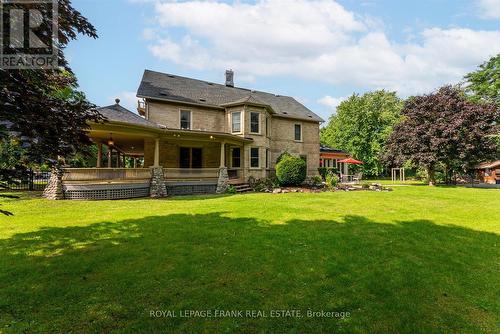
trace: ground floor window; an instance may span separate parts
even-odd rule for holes
[[[241,167],[241,149],[238,147],[232,149],[232,167],[237,168]]]
[[[259,148],[255,147],[254,147],[250,149],[250,167],[257,168],[259,167]]]
[[[180,168],[202,168],[202,149],[200,148],[182,147],[180,149],[179,164]]]

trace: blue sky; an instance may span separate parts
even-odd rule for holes
[[[72,3],[97,29],[99,36],[96,40],[81,36],[67,47],[66,54],[83,90],[91,101],[99,105],[111,104],[117,96],[127,108],[135,110],[135,96],[144,68],[222,83],[225,69],[232,68],[235,72],[235,84],[239,86],[293,96],[324,118],[328,118],[342,99],[352,94],[378,89],[396,90],[401,97],[428,92],[443,84],[459,82],[464,74],[500,51],[500,0],[425,0],[415,1],[349,0],[328,1],[282,0],[223,2],[131,0],[77,0]]]

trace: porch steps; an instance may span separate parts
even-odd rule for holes
[[[252,189],[249,185],[248,183],[239,183],[237,184],[233,184],[233,185],[235,188],[237,193],[241,193],[245,192],[252,191]]]

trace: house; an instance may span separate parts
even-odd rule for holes
[[[480,179],[482,183],[493,184],[500,184],[500,160],[497,160],[497,161],[481,163],[476,169],[478,174],[478,178]]]
[[[285,151],[301,156],[307,163],[308,176],[317,175],[319,164],[319,125],[323,120],[292,97],[235,87],[231,70],[226,71],[225,85],[169,74],[145,70],[137,92],[139,98],[138,115],[122,107],[117,99],[116,104],[98,109],[109,120],[105,123],[91,124],[90,137],[98,146],[97,167],[84,169],[67,168],[61,173],[62,195],[66,198],[120,198],[146,196],[163,196],[167,194],[185,194],[219,192],[224,191],[228,184],[244,184],[251,177],[258,179],[274,175],[275,163],[278,156]]]
[[[351,158],[350,154],[342,150],[329,147],[324,145],[320,145],[320,167],[335,167],[339,173],[348,174],[348,164],[340,162],[339,161],[344,159]]]

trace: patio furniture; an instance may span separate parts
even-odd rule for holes
[[[352,177],[353,182],[359,184],[362,179],[362,173],[358,173],[354,174],[353,179]]]

